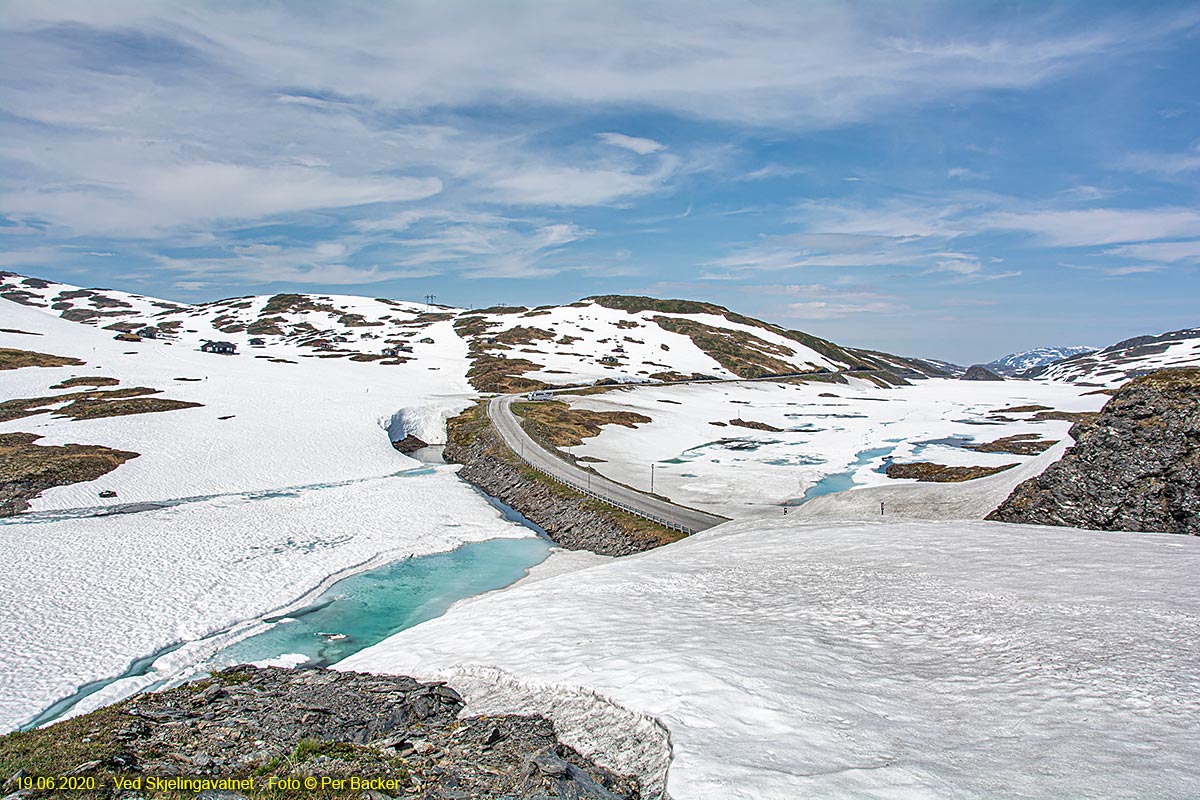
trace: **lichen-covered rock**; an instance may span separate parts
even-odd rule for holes
[[[606,770],[559,741],[552,722],[539,716],[460,717],[465,702],[452,687],[405,677],[310,669],[258,668],[243,664],[214,674],[210,678],[165,692],[151,693],[41,729],[0,737],[0,763],[22,774],[95,776],[100,785],[113,786],[113,775],[247,780],[255,784],[247,795],[211,792],[209,798],[319,797],[334,800],[403,796],[421,800],[539,800],[550,797],[586,800],[638,800],[641,796],[639,780]],[[150,796],[144,791],[52,793],[47,796],[101,796],[124,800]],[[301,791],[305,778],[328,778],[329,790]],[[351,778],[388,789],[383,793],[354,787]]]
[[[1070,431],[1077,444],[1039,476],[1022,483],[987,519],[1009,522],[1058,525],[1105,530],[1160,531],[1200,535],[1200,368],[1162,370],[1124,384],[1092,423],[1077,423]]]

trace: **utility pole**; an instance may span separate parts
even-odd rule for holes
[[[428,294],[424,296],[426,304],[431,307],[433,306],[433,303],[437,296],[433,294]]]
[[[651,465],[651,472],[650,493],[653,494],[654,492],[654,473],[655,465],[653,462]]]

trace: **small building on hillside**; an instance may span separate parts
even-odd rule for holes
[[[254,346],[265,346],[265,340],[260,337],[257,337],[249,339],[249,345]]]
[[[400,354],[398,348],[393,346],[392,346],[382,348],[381,354],[386,357],[396,357]]]
[[[143,338],[152,339],[156,339],[158,336],[158,328],[151,326],[146,326],[137,331],[135,334]]]
[[[419,339],[420,343],[425,344],[434,344],[435,340],[430,337],[426,337]]]
[[[231,355],[236,354],[236,345],[230,342],[224,341],[204,341],[200,348],[202,352]]]
[[[135,334],[122,332],[114,336],[114,339],[118,341],[131,342],[141,342],[142,338]]]
[[[606,355],[599,358],[599,363],[609,365],[614,365],[619,363],[618,359],[614,356],[610,355]]]

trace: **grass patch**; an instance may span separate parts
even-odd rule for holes
[[[78,359],[12,348],[0,348],[0,370],[9,370],[30,367],[84,366],[85,362]]]
[[[28,500],[36,497],[43,491],[51,487],[95,480],[140,454],[93,445],[70,444],[59,446],[42,446],[34,443],[42,437],[28,433],[0,434],[0,516],[13,516],[29,507]]]

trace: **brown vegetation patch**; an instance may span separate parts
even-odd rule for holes
[[[24,305],[45,307],[46,303],[40,302],[41,298],[37,295],[28,291],[15,289],[0,293],[1,298]]]
[[[521,392],[544,388],[547,384],[541,381],[523,377],[525,373],[540,369],[540,365],[526,359],[504,359],[486,355],[480,355],[475,357],[467,373],[468,380],[477,391],[502,393]]]
[[[794,355],[793,351],[771,343],[746,332],[713,327],[692,320],[661,316],[657,316],[653,319],[662,329],[688,336],[698,347],[731,373],[743,378],[753,378],[796,372],[796,367],[775,357]]]
[[[41,333],[33,332],[12,328],[0,328],[0,333],[17,334],[24,335],[41,336]]]
[[[115,390],[97,390],[33,398],[18,398],[0,402],[0,423],[51,411],[50,407],[66,403],[62,407],[52,410],[55,416],[80,420],[165,411],[201,406],[203,404],[148,397],[146,395],[158,394],[158,390],[142,387],[132,387]]]
[[[785,430],[759,421],[736,419],[732,419],[728,421],[729,425],[770,432],[781,432]]]
[[[634,412],[618,411],[601,412],[581,409],[572,409],[567,403],[559,401],[514,403],[511,408],[516,415],[523,418],[523,426],[535,440],[555,448],[575,446],[582,443],[584,439],[600,435],[603,425],[615,424],[630,428],[653,421],[649,417]]]
[[[915,479],[922,482],[961,482],[989,476],[1016,467],[1016,463],[996,467],[978,466],[950,466],[926,462],[915,462],[911,463],[893,463],[888,465],[886,473],[889,478],[904,479]]]
[[[500,326],[501,323],[478,316],[462,316],[455,320],[453,327],[456,332],[460,337],[464,338],[480,336],[486,333],[488,329]]]
[[[24,350],[8,348],[0,348],[0,370],[8,370],[30,367],[84,366],[85,362],[78,359]]]
[[[96,377],[82,376],[64,380],[50,387],[52,389],[64,389],[88,386],[95,387],[114,386],[119,384],[119,380],[114,378],[97,376]]]
[[[563,335],[562,337],[555,341],[555,344],[567,346],[582,340],[582,337],[567,335]]]
[[[48,488],[93,480],[102,476],[139,454],[95,445],[70,444],[59,446],[42,446],[34,443],[42,437],[28,433],[0,434],[0,516],[12,516],[28,508],[29,501]]]
[[[1029,413],[1052,410],[1050,406],[1036,405],[1025,405],[992,410],[990,414],[1019,413]]]

